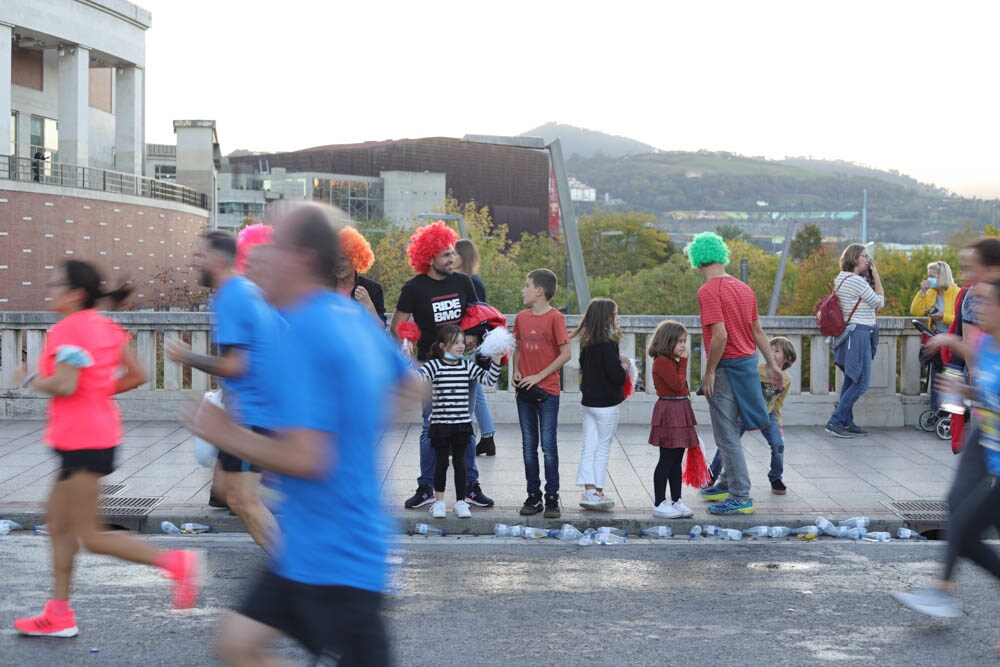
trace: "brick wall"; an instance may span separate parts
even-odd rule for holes
[[[35,191],[6,190],[0,187],[0,310],[44,310],[46,306],[45,284],[54,268],[67,259],[87,260],[99,266],[110,285],[115,286],[129,278],[135,285],[132,307],[145,308],[156,306],[190,286],[196,288],[196,277],[188,268],[198,235],[207,227],[207,214],[191,207],[132,197],[84,192],[79,196],[65,194],[65,189],[35,185]]]

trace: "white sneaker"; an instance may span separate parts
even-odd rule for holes
[[[446,518],[446,503],[442,500],[438,500],[433,503],[430,509],[430,513],[433,518]]]
[[[602,493],[597,494],[598,502],[593,508],[594,509],[602,511],[608,511],[612,509],[615,504],[611,497]]]
[[[682,499],[679,499],[673,503],[672,506],[679,514],[680,518],[686,518],[693,517],[693,511],[684,503]]]
[[[581,495],[580,506],[585,509],[595,509],[600,500],[600,496],[595,492],[586,492]]]
[[[653,509],[653,516],[656,517],[668,519],[673,519],[680,518],[683,516],[674,505],[671,504],[669,500],[665,500]]]
[[[453,508],[455,513],[458,518],[471,518],[471,513],[469,505],[466,501],[460,500],[455,503]]]

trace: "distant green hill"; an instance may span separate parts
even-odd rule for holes
[[[550,122],[523,133],[519,136],[541,137],[549,143],[556,138],[560,139],[564,156],[568,158],[575,156],[586,158],[601,155],[608,157],[617,157],[655,152],[659,150],[650,145],[628,138],[553,122]]]

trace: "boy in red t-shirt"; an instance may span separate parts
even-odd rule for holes
[[[520,511],[520,515],[534,515],[543,510],[543,498],[539,473],[538,448],[540,440],[544,461],[545,473],[544,518],[560,518],[557,438],[560,386],[559,370],[571,357],[568,335],[563,314],[549,305],[557,287],[557,277],[549,269],[536,269],[529,273],[521,292],[524,305],[529,307],[518,313],[515,319],[513,334],[516,342],[511,365],[513,372],[512,382],[518,389],[516,402],[522,437],[522,446],[528,497]]]

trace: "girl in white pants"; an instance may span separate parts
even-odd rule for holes
[[[596,298],[591,301],[579,325],[570,335],[580,340],[580,355],[583,439],[581,456],[576,483],[584,489],[579,506],[594,510],[610,510],[614,505],[613,500],[604,494],[610,450],[618,422],[619,406],[624,400],[624,389],[629,361],[627,357],[621,355],[615,337],[620,333],[617,306],[611,299]]]

